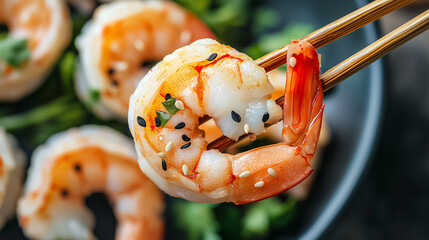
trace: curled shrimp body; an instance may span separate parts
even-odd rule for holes
[[[23,151],[18,147],[16,139],[12,136],[7,134],[4,129],[0,128],[0,229],[3,227],[7,220],[14,215],[15,211],[16,202],[19,196],[23,182],[23,180],[25,169],[26,157]]]
[[[67,7],[64,1],[54,0],[0,0],[0,23],[4,23],[8,28],[8,36],[14,39],[27,39],[26,45],[30,53],[30,57],[18,66],[12,64],[0,59],[0,101],[13,101],[18,100],[29,94],[39,86],[69,43],[71,38],[71,21]]]
[[[100,99],[91,105],[95,113],[102,118],[110,118],[127,119],[129,98],[143,76],[150,70],[152,62],[161,60],[167,54],[198,39],[206,37],[214,38],[213,32],[200,20],[182,7],[173,2],[155,1],[119,1],[102,5],[96,9],[93,19],[84,28],[83,32],[76,42],[80,55],[80,67],[77,74],[76,88],[81,99],[85,102],[90,101],[90,93],[94,91],[99,92]]]
[[[248,203],[270,197],[294,186],[304,179],[312,172],[310,161],[316,149],[323,112],[322,101],[323,96],[319,74],[319,65],[318,56],[314,48],[307,42],[293,42],[287,57],[295,60],[288,64],[288,73],[285,92],[285,106],[284,111],[269,98],[274,89],[268,80],[264,69],[260,67],[249,57],[213,40],[204,39],[182,48],[169,55],[145,76],[130,99],[129,124],[138,151],[140,168],[166,193],[193,201],[213,203],[220,202]],[[264,123],[274,123],[281,119],[283,113],[283,142],[254,149],[234,155],[224,154],[216,150],[207,150],[207,142],[204,138],[204,132],[198,128],[198,118],[207,115],[211,116],[224,135],[234,139],[247,132],[258,134],[264,132]],[[176,108],[171,107],[173,101]]]
[[[37,239],[95,239],[91,230],[94,225],[93,217],[85,206],[84,199],[94,192],[104,192],[113,206],[113,210],[118,221],[118,227],[116,233],[116,239],[161,239],[163,235],[163,220],[161,215],[164,207],[161,191],[147,178],[140,172],[136,159],[136,155],[131,140],[108,127],[85,126],[54,135],[46,143],[35,150],[25,187],[25,192],[18,202],[18,215],[20,224],[26,236]]]

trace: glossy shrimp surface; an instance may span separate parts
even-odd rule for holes
[[[303,180],[312,172],[310,161],[316,149],[321,124],[323,109],[321,83],[319,79],[319,64],[317,52],[308,42],[293,42],[288,53],[288,72],[285,90],[285,104],[284,111],[269,98],[274,89],[268,80],[265,71],[249,57],[213,40],[204,39],[180,49],[169,55],[145,76],[130,99],[129,124],[139,155],[139,163],[143,172],[168,194],[193,201],[213,203],[220,202],[248,203],[270,197],[294,186]],[[204,137],[204,132],[198,128],[198,119],[205,115],[211,116],[225,136],[235,139],[247,132],[258,134],[264,132],[264,124],[277,122],[283,116],[282,143],[261,147],[234,155],[221,153],[217,150],[207,150],[207,142]],[[173,101],[175,108],[171,107]]]
[[[176,3],[164,1],[120,1],[102,5],[96,9],[93,19],[84,28],[83,32],[76,42],[80,55],[80,67],[77,74],[76,87],[80,97],[87,103],[90,99],[90,92],[99,91],[100,98],[93,108],[94,112],[101,117],[108,118],[126,119],[129,99],[141,78],[152,68],[152,63],[160,60],[166,55],[178,48],[186,45],[198,39],[207,37],[214,38],[213,34],[203,22]]]
[[[16,203],[22,187],[25,168],[26,157],[23,151],[18,147],[17,142],[13,136],[6,134],[5,130],[0,127],[0,230],[11,216],[14,216]]]
[[[28,178],[26,182],[25,191],[18,204],[18,215],[20,224],[26,236],[37,239],[95,239],[92,230],[94,226],[94,220],[83,200],[93,192],[104,192],[112,205],[118,224],[116,232],[116,239],[161,239],[163,235],[163,220],[161,215],[164,207],[163,197],[158,188],[147,178],[142,174],[136,161],[137,157],[131,141],[119,133],[109,128],[88,125],[52,136],[47,142],[36,150],[33,156]]]
[[[8,28],[8,36],[14,39],[27,39],[27,47],[30,52],[30,57],[19,66],[14,66],[5,61],[0,59],[0,101],[13,101],[18,100],[29,94],[39,86],[69,43],[71,38],[71,21],[67,7],[64,1],[56,0],[0,0],[0,23],[5,24]]]

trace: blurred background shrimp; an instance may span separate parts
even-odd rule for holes
[[[13,136],[8,134],[0,126],[0,229],[3,227],[7,220],[13,216],[15,211],[16,203],[20,193],[23,182],[23,180],[25,169],[26,157],[23,151],[19,148],[16,140]]]
[[[71,21],[67,7],[64,1],[52,0],[2,0],[0,3],[0,23],[4,24],[2,30],[7,33],[1,33],[0,39],[2,42],[0,49],[0,101],[16,101],[31,93],[40,85],[71,40]]]
[[[46,143],[35,150],[25,187],[25,193],[19,201],[18,208],[19,222],[26,236],[37,239],[94,239],[95,237],[92,232],[94,221],[93,217],[85,206],[84,199],[94,192],[104,192],[114,206],[114,212],[118,221],[118,227],[116,233],[116,239],[162,239],[164,227],[162,215],[164,204],[162,194],[151,181],[142,174],[138,166],[136,153],[131,140],[110,128],[91,125],[69,130],[52,136]]]
[[[176,3],[159,1],[118,1],[102,5],[96,9],[93,18],[84,28],[81,35],[77,38],[76,43],[79,53],[80,64],[76,74],[76,89],[79,96],[85,103],[91,103],[95,95],[96,103],[90,105],[93,110],[100,118],[115,118],[125,120],[127,116],[129,98],[141,79],[157,61],[161,60],[166,55],[178,48],[187,45],[200,38],[216,38],[210,29],[199,19]]]

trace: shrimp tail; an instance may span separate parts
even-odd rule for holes
[[[289,48],[287,58],[288,63],[286,84],[285,89],[285,99],[283,117],[283,121],[284,127],[282,132],[285,143],[294,146],[301,146],[302,156],[312,156],[316,149],[318,141],[321,125],[324,107],[323,98],[322,84],[320,80],[320,66],[318,54],[315,49],[310,43],[303,41],[299,41],[293,40]]]

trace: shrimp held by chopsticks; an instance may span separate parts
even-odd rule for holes
[[[236,139],[241,135],[249,132],[259,134],[263,132],[265,123],[274,123],[281,119],[282,109],[269,98],[274,89],[268,80],[265,70],[260,67],[248,56],[210,39],[203,39],[180,49],[167,56],[145,76],[130,99],[129,124],[139,155],[139,164],[144,173],[168,194],[197,202],[215,203],[220,202],[249,203],[267,198],[291,188],[307,177],[313,171],[309,163],[317,147],[323,112],[323,96],[319,72],[319,63],[317,51],[309,43],[294,41],[289,48],[288,57],[288,71],[285,92],[285,104],[283,112],[283,142],[250,150],[236,155],[225,154],[215,149],[208,151],[203,131],[198,128],[199,118],[205,115],[212,117],[225,136]]]
[[[169,1],[151,1],[120,1],[102,5],[96,9],[92,20],[85,25],[81,34],[76,41],[76,45],[79,51],[79,66],[76,72],[76,90],[80,99],[87,104],[94,112],[98,116],[105,119],[114,118],[126,121],[127,116],[129,100],[138,83],[146,73],[150,70],[152,63],[160,60],[166,55],[171,53],[176,49],[187,45],[198,39],[205,38],[216,38],[204,22],[176,3]],[[93,102],[91,95],[94,91],[100,93],[100,98]]]
[[[95,239],[91,229],[94,225],[93,217],[85,206],[84,199],[94,192],[104,192],[113,205],[113,209],[118,221],[118,228],[116,232],[116,239],[120,240],[147,239],[162,239],[164,226],[162,215],[164,203],[161,191],[146,177],[141,172],[136,161],[137,157],[132,143],[127,137],[109,128],[89,125],[53,135],[46,143],[35,150],[25,188],[25,192],[18,202],[18,215],[20,224],[26,236],[35,239]]]

